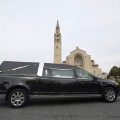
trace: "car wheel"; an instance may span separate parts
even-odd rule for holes
[[[103,100],[110,103],[115,101],[117,97],[117,94],[115,89],[111,87],[109,87],[105,89],[103,93]]]
[[[8,101],[12,107],[17,108],[19,108],[25,106],[28,100],[28,95],[26,91],[22,89],[15,89],[11,91],[8,96]]]

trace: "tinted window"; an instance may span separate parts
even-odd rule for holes
[[[66,69],[53,69],[51,70],[52,72],[52,77],[66,78],[74,78],[74,74],[73,70],[68,69],[70,70]]]
[[[88,73],[82,70],[78,70],[80,69],[76,70],[78,78],[83,78],[89,80],[93,80],[93,77]]]

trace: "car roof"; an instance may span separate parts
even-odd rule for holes
[[[53,68],[66,69],[76,69],[74,68],[81,69],[77,67],[72,65],[64,64],[60,64],[48,63],[44,63],[44,68]]]

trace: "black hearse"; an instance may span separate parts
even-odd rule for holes
[[[1,64],[0,69],[0,95],[3,99],[8,101],[12,107],[19,108],[19,107],[23,107],[28,102],[30,94],[31,95],[38,95],[63,96],[68,96],[89,97],[101,97],[104,101],[112,103],[116,100],[118,95],[119,95],[119,89],[120,87],[117,82],[110,80],[105,80],[101,78],[99,78],[77,67],[70,65],[64,64],[60,64],[44,63],[44,64],[32,62],[15,62],[5,61]]]

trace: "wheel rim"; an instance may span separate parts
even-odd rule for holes
[[[14,92],[11,96],[11,103],[15,106],[20,106],[24,103],[25,99],[24,93],[19,91]]]
[[[115,93],[112,89],[108,89],[106,92],[105,96],[107,100],[111,102],[114,101],[115,97],[116,99],[116,94]]]

